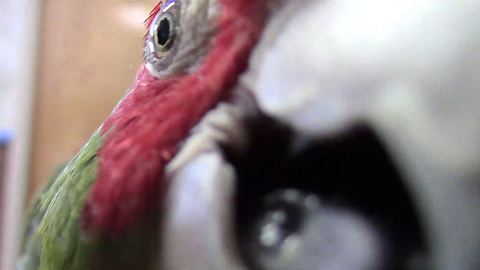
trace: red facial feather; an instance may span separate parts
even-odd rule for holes
[[[103,125],[102,132],[107,136],[98,154],[99,164],[97,179],[90,192],[84,211],[84,228],[90,232],[117,235],[123,233],[145,219],[162,201],[162,192],[164,185],[164,168],[176,153],[179,142],[186,138],[191,128],[198,123],[202,116],[228,94],[237,81],[239,74],[245,70],[250,53],[259,38],[265,19],[265,0],[219,0],[218,30],[212,41],[208,52],[201,65],[193,73],[162,80],[152,77],[143,65],[130,92]],[[146,24],[151,24],[151,20],[160,9],[158,4]]]
[[[162,0],[156,5],[150,13],[146,20],[145,21],[145,25],[148,30],[152,24],[154,19],[158,13],[159,13],[164,2],[164,0]]]

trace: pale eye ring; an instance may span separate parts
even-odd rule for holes
[[[165,3],[159,12],[155,17],[152,22],[146,37],[144,53],[146,61],[152,65],[156,71],[161,71],[168,67],[173,58],[176,48],[176,44],[180,35],[179,18],[179,10],[180,12],[179,4],[176,0],[171,0],[165,2]]]
[[[151,30],[152,41],[154,44],[157,53],[163,53],[168,51],[172,47],[175,37],[175,21],[169,13],[162,13],[157,17],[152,26]]]

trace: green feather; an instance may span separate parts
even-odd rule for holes
[[[103,142],[104,137],[97,131],[80,151],[54,179],[49,183],[36,201],[29,216],[29,225],[25,234],[22,253],[17,266],[17,270],[57,270],[110,269],[120,270],[133,269],[153,269],[155,265],[155,255],[158,250],[159,216],[160,208],[154,207],[144,220],[139,220],[137,226],[124,235],[114,238],[98,235],[94,238],[82,232],[81,219],[87,195],[92,185],[96,180],[98,163],[97,153]]]
[[[31,223],[25,239],[23,254],[19,262],[19,269],[24,270],[54,270],[67,269],[71,270],[84,269],[89,257],[94,252],[95,244],[88,236],[82,234],[81,225],[81,217],[86,197],[91,186],[96,181],[97,167],[97,152],[102,144],[103,139],[98,130],[89,141],[56,178],[48,185],[35,204],[30,217]]]

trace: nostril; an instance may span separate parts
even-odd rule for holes
[[[302,249],[302,253],[289,253],[290,259],[299,261],[312,263],[308,269],[317,269],[316,266],[333,261],[335,257],[311,256],[326,250],[336,250],[313,236],[320,235],[334,243],[338,247],[337,251],[344,251],[342,260],[337,260],[338,264],[326,269],[367,269],[371,270],[380,269],[405,270],[418,269],[411,265],[413,260],[425,270],[428,248],[425,243],[424,236],[414,205],[404,181],[396,168],[384,146],[372,130],[364,126],[359,126],[332,137],[308,140],[300,150],[296,142],[298,137],[290,128],[266,117],[252,121],[249,125],[249,148],[239,156],[225,147],[225,156],[234,167],[237,179],[235,220],[238,239],[246,261],[250,262],[252,269],[258,270],[283,269],[305,269],[292,267],[288,268],[277,268],[264,265],[265,261],[275,262],[283,262],[285,245],[291,245],[291,238],[309,249]],[[363,260],[368,257],[371,265],[365,268],[350,267],[340,262]],[[357,252],[352,243],[353,239],[363,239],[367,247],[356,246],[361,250],[368,249],[377,250],[368,255]],[[302,202],[305,196],[312,198],[319,202],[318,210],[309,211]],[[290,201],[286,199],[288,191],[298,192],[298,200]],[[331,224],[326,227],[317,227],[322,224]],[[303,238],[293,237],[303,234]],[[306,238],[305,242],[296,240]]]

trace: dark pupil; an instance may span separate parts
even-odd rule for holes
[[[164,46],[168,43],[170,36],[170,23],[168,19],[166,18],[165,18],[161,20],[159,26],[157,30],[157,37],[159,45]]]

